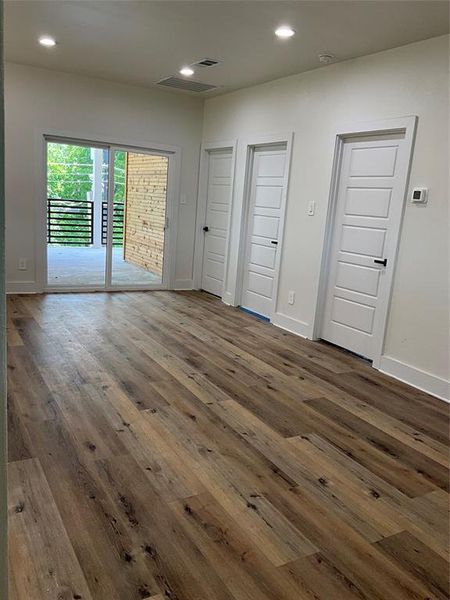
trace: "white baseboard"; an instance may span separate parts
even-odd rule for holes
[[[14,282],[10,281],[6,283],[6,294],[32,294],[37,293],[37,286],[35,281],[26,281]]]
[[[175,280],[174,290],[191,290],[195,289],[194,283],[192,279],[184,280],[178,279],[180,280]]]
[[[271,321],[273,325],[274,325],[302,337],[307,338],[309,331],[309,325],[304,322],[280,313],[275,313]]]
[[[7,294],[22,294],[39,293],[35,281],[29,281],[13,282],[9,281],[11,282],[7,282],[6,291]],[[190,290],[194,289],[193,280],[189,279],[190,280],[175,280],[174,290]]]
[[[450,382],[444,379],[397,360],[388,356],[382,356],[380,362],[380,371],[414,387],[419,389],[447,402],[450,402],[449,392]]]
[[[387,356],[382,356],[380,362],[379,370],[384,373],[427,393],[447,402],[450,402],[449,392],[450,390],[450,382],[444,379]],[[310,328],[308,324],[304,322],[280,313],[276,313],[272,320],[272,324],[290,332],[305,338],[310,338]]]

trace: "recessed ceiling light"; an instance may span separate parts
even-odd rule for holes
[[[186,76],[191,76],[194,74],[194,70],[191,68],[187,66],[185,66],[179,71],[181,75]]]
[[[289,26],[288,25],[284,25],[279,27],[275,30],[275,35],[281,39],[287,39],[295,35],[295,31]]]
[[[43,46],[48,47],[52,47],[56,45],[56,43],[55,39],[49,36],[43,36],[39,38],[39,43]]]

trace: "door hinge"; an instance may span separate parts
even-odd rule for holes
[[[169,219],[167,216],[165,219],[164,230],[167,230],[169,227]]]

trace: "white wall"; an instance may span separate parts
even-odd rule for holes
[[[440,396],[446,396],[449,364],[448,238],[449,172],[449,37],[445,36],[338,64],[206,100],[203,142],[238,138],[237,174],[244,160],[243,140],[247,137],[280,132],[295,131],[279,292],[277,321],[307,336],[311,335],[317,295],[334,148],[333,132],[345,123],[417,115],[419,120],[409,188],[423,185],[431,190],[427,207],[407,204],[403,225],[382,369]],[[234,217],[231,238],[230,268],[235,264],[239,231]],[[232,295],[235,273],[229,270],[225,291]],[[306,215],[308,200],[316,200],[316,213],[313,218]],[[288,290],[295,290],[296,302],[292,306],[287,303]],[[241,186],[237,183],[237,194],[241,194]]]
[[[37,131],[68,132],[77,137],[88,137],[134,143],[145,147],[154,144],[176,145],[182,148],[181,191],[186,197],[186,204],[180,206],[175,279],[178,287],[191,287],[192,277],[199,149],[202,124],[203,100],[185,95],[178,95],[161,90],[140,88],[101,80],[9,63],[6,67],[5,80],[6,126],[6,201],[7,281],[11,291],[36,291],[35,228],[37,193],[39,188],[41,160],[40,145],[37,141]],[[21,256],[28,259],[28,271],[18,271],[18,260]]]
[[[407,205],[404,220],[382,368],[438,395],[445,396],[449,364],[448,333],[448,258],[449,150],[448,145],[449,95],[449,36],[444,36],[381,53],[341,63],[207,100],[205,104],[203,141],[239,139],[237,162],[242,163],[244,138],[280,132],[295,131],[279,292],[277,321],[304,335],[310,336],[316,302],[334,146],[333,133],[345,123],[389,118],[415,114],[419,118],[410,185],[430,187],[430,198],[427,207]],[[37,130],[60,131],[99,138],[129,140],[142,145],[171,144],[182,147],[181,192],[186,194],[187,204],[180,206],[176,270],[177,285],[191,287],[199,149],[203,104],[201,99],[8,63],[6,71],[6,125],[7,275],[10,289],[16,291],[35,291],[35,209],[40,163],[35,139]],[[238,233],[236,225],[232,232],[230,265],[237,260]],[[307,201],[316,200],[316,213],[313,218],[306,215]],[[21,256],[29,259],[28,271],[19,271],[16,264]],[[292,306],[287,303],[287,290],[296,291],[296,302]],[[228,293],[233,283],[233,272],[227,281]]]

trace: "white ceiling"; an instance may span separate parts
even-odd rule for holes
[[[206,57],[223,60],[221,65],[196,73],[192,79],[221,86],[219,93],[320,67],[317,56],[320,52],[330,52],[340,61],[448,33],[449,29],[449,5],[447,1],[421,0],[273,1],[268,0],[182,1],[86,0],[5,0],[5,52],[6,60],[145,86],[150,86],[162,78],[177,74],[180,67]],[[274,27],[283,23],[289,23],[298,33],[289,41],[279,41],[273,34]],[[54,36],[59,43],[54,49],[44,49],[36,41],[43,34]]]

